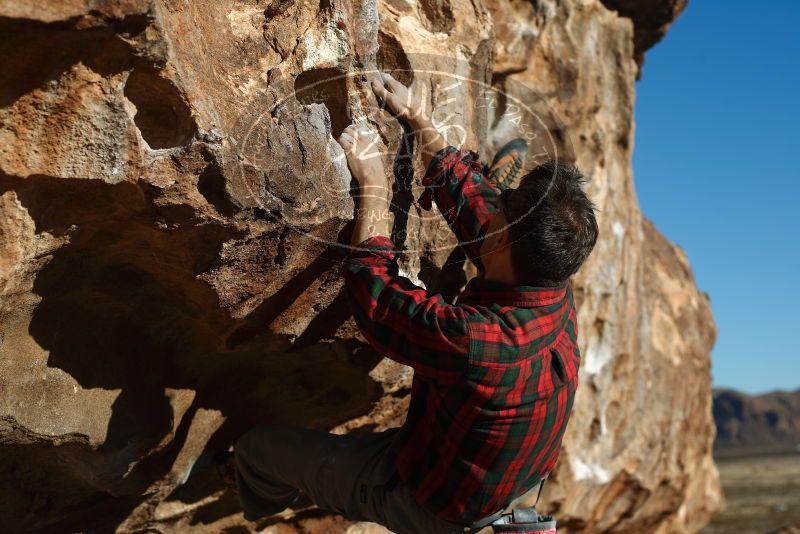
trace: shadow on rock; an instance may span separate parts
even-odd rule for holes
[[[289,352],[291,340],[265,329],[233,349],[225,345],[226,333],[254,324],[252,319],[235,319],[219,306],[217,294],[197,276],[212,267],[224,242],[235,234],[231,227],[190,217],[192,210],[161,210],[141,188],[131,183],[109,184],[97,180],[56,178],[40,175],[23,178],[0,175],[0,194],[13,190],[36,224],[36,232],[69,239],[37,274],[32,291],[41,297],[29,324],[28,333],[49,355],[46,365],[64,370],[85,389],[119,390],[104,438],[96,445],[85,441],[71,445],[58,466],[41,464],[50,476],[22,480],[16,497],[30,505],[25,517],[5,518],[25,529],[75,523],[86,528],[86,518],[102,516],[104,524],[117,524],[147,503],[145,494],[167,495],[184,481],[193,461],[205,445],[226,449],[248,427],[259,422],[278,421],[323,429],[367,412],[381,390],[364,369],[351,364],[329,343],[313,343],[320,333],[308,333],[301,349]],[[44,438],[24,454],[11,455],[11,462],[34,462],[54,449]],[[206,481],[187,491],[208,495],[220,489],[216,481]],[[236,503],[228,499],[213,504],[232,514]],[[67,492],[73,496],[71,500],[46,499]],[[283,308],[292,303],[291,296],[273,304]],[[312,271],[329,268],[313,262]],[[346,313],[340,298],[334,308]],[[261,312],[267,315],[280,314],[280,309]]]

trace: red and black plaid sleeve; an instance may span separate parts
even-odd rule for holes
[[[471,261],[483,272],[483,266],[479,256],[480,244],[496,208],[494,202],[500,193],[485,177],[477,153],[468,150],[449,146],[436,153],[432,159],[422,183],[426,188],[418,202],[423,209],[431,210],[431,197],[434,201]]]
[[[355,320],[365,338],[383,355],[411,367],[421,375],[441,383],[454,383],[466,370],[470,343],[465,311],[444,301],[441,295],[432,295],[400,274],[396,260],[397,252],[391,240],[383,236],[374,236],[362,242],[356,251],[347,256],[348,265],[345,275],[345,288]]]

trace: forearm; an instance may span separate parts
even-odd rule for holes
[[[469,322],[465,308],[453,306],[445,302],[441,294],[431,294],[400,274],[397,259],[398,252],[388,240],[377,239],[363,248],[351,252],[345,272],[345,292],[355,321],[365,338],[381,355],[411,367],[422,376],[444,383],[453,384],[463,375],[469,358],[470,340],[467,324]]]
[[[379,236],[390,237],[390,214],[389,189],[384,186],[366,185],[359,187],[358,203],[355,212],[355,225],[351,241],[352,245],[357,245],[370,237]]]
[[[430,209],[434,200],[440,212],[454,233],[469,258],[475,263],[479,270],[484,270],[479,256],[481,244],[480,238],[484,235],[497,209],[495,205],[499,191],[484,177],[477,153],[447,145],[436,158],[442,158],[428,165],[428,170],[421,184],[426,188],[418,201],[422,209]]]
[[[419,116],[410,121],[412,127],[415,132],[420,150],[423,164],[425,169],[428,168],[433,157],[436,153],[447,146],[447,142],[434,126],[430,118],[421,114]]]

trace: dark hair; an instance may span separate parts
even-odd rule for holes
[[[562,284],[579,269],[591,252],[597,240],[598,228],[594,213],[596,208],[582,189],[585,179],[578,169],[566,163],[550,160],[538,166],[522,178],[519,187],[509,196],[506,207],[506,215],[510,224],[512,266],[516,277],[520,284],[542,287],[553,287]]]

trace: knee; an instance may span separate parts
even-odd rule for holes
[[[272,425],[260,425],[252,428],[240,436],[233,448],[233,453],[237,464],[241,465],[247,462],[247,458],[251,456],[254,451],[263,450],[264,446],[272,441],[269,436],[273,434]]]
[[[234,454],[237,464],[242,465],[248,463],[248,458],[252,457],[253,453],[259,452],[263,455],[264,449],[268,447],[271,443],[276,443],[277,437],[280,431],[280,426],[272,424],[264,424],[253,427],[242,435],[236,442],[234,448]]]

